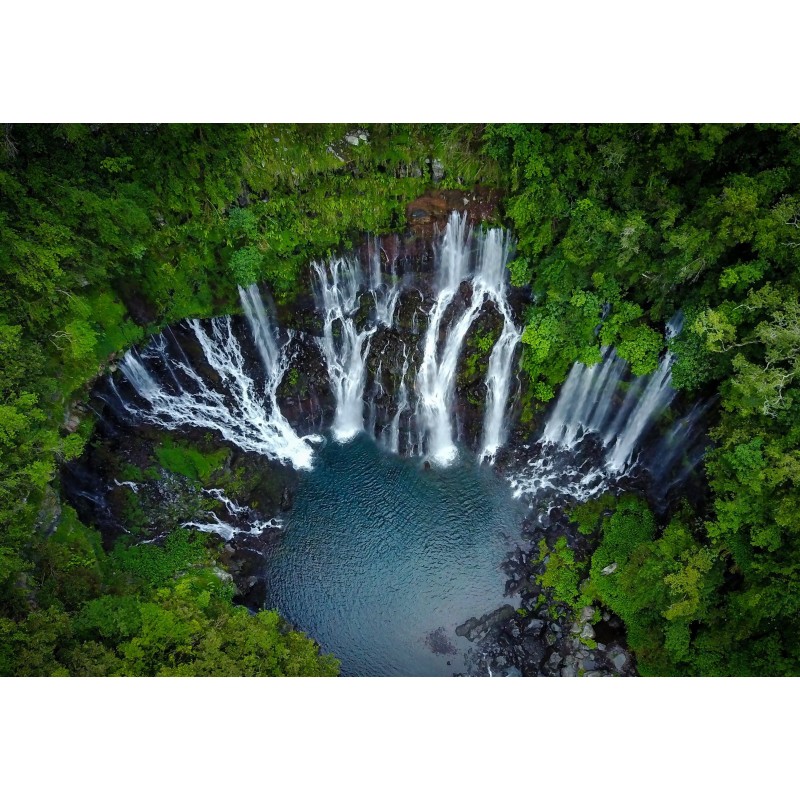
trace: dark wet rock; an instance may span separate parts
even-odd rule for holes
[[[534,635],[539,634],[543,631],[545,623],[542,619],[536,618],[529,618],[525,623],[526,632]]]
[[[471,618],[455,629],[458,636],[463,636],[473,642],[479,641],[490,633],[493,629],[500,628],[502,625],[515,617],[515,609],[510,605],[505,605],[500,608],[479,618]]]
[[[545,658],[547,651],[547,646],[539,639],[528,635],[524,640],[522,646],[525,652],[526,658],[529,663],[535,667],[539,667]]]

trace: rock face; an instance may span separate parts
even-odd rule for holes
[[[410,203],[406,210],[406,220],[412,235],[416,238],[433,240],[436,227],[442,230],[446,224],[449,214],[454,210],[467,212],[472,224],[495,221],[500,195],[496,190],[489,190],[477,186],[474,190],[446,190],[430,192]],[[431,168],[436,175],[436,166],[435,161]]]

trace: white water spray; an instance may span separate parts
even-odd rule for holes
[[[423,358],[417,377],[418,406],[417,413],[420,424],[420,449],[426,447],[425,452],[437,463],[445,466],[454,460],[456,452],[452,436],[451,403],[456,367],[464,337],[479,308],[476,303],[479,298],[482,304],[483,296],[474,291],[471,304],[447,333],[441,357],[438,352],[442,319],[462,281],[467,277],[470,256],[471,228],[467,226],[467,216],[452,212],[437,258],[438,295],[429,315],[423,346]]]
[[[312,265],[317,277],[317,287],[324,317],[323,338],[319,341],[327,366],[330,384],[336,400],[335,418],[332,429],[336,441],[344,442],[351,439],[364,429],[364,402],[363,395],[366,378],[366,363],[371,337],[376,330],[369,328],[359,333],[352,315],[359,309],[359,289],[362,283],[360,266],[355,258],[333,258],[326,264],[316,262]]]
[[[171,356],[165,336],[160,334],[140,357],[132,349],[121,362],[120,369],[140,397],[146,401],[149,407],[141,408],[124,403],[128,411],[150,423],[174,430],[187,426],[214,430],[244,451],[257,452],[300,469],[310,469],[314,450],[309,443],[318,437],[298,437],[279,409],[276,397],[277,388],[288,366],[285,350],[278,350],[257,292],[241,290],[245,312],[266,370],[266,383],[260,387],[248,373],[243,353],[228,317],[211,319],[208,333],[197,320],[189,320],[188,325],[196,337],[207,363],[219,376],[224,391],[217,390],[192,366],[181,350],[177,357]],[[145,364],[145,360],[155,361],[173,377],[174,386],[169,388],[152,374]]]
[[[417,377],[418,411],[425,451],[435,462],[445,466],[452,462],[457,452],[453,437],[453,395],[458,362],[467,333],[486,302],[492,300],[504,319],[503,330],[490,355],[486,380],[487,398],[480,458],[492,458],[505,440],[506,433],[504,424],[515,348],[520,338],[520,331],[516,328],[507,299],[506,268],[510,250],[510,237],[501,229],[492,229],[477,236],[478,259],[471,281],[471,298],[465,309],[451,321],[441,352],[439,345],[441,324],[446,311],[451,307],[462,282],[470,277],[470,263],[472,235],[465,216],[452,212],[438,255],[437,271],[439,291],[431,311],[424,341],[422,363]]]

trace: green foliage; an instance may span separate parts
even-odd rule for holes
[[[685,329],[668,345],[673,354],[672,385],[688,393],[719,394],[718,424],[711,431],[715,446],[705,457],[710,492],[706,503],[661,528],[643,506],[621,506],[603,522],[588,589],[623,618],[642,671],[652,674],[797,674],[800,661],[800,642],[795,623],[800,607],[800,527],[798,389],[800,370],[800,152],[796,127],[784,125],[488,125],[484,139],[485,152],[498,162],[508,190],[505,211],[519,238],[514,283],[528,284],[535,299],[523,336],[522,365],[530,377],[531,393],[541,401],[551,398],[574,360],[594,363],[597,344],[616,347],[637,375],[652,371],[665,344],[658,331],[677,308],[685,310]],[[571,514],[584,532],[597,530],[597,509],[575,509]],[[530,401],[521,420],[534,422]]]
[[[571,606],[578,599],[581,565],[576,562],[574,554],[567,542],[566,538],[562,537],[556,541],[554,547],[551,551],[543,540],[540,544],[539,559],[545,562],[545,568],[540,578],[540,582],[543,587],[551,590],[553,599]]]
[[[720,572],[711,549],[698,543],[684,523],[675,519],[660,533],[646,504],[637,498],[628,497],[621,500],[615,513],[603,523],[603,541],[592,557],[588,593],[620,616],[626,625],[629,645],[636,653],[642,674],[671,674],[691,671],[691,627],[708,617],[711,597],[719,584]]]
[[[531,310],[521,339],[525,348],[522,354],[521,364],[530,376],[534,394],[540,401],[547,401],[555,395],[554,386],[561,382],[574,362],[580,361],[588,365],[600,362],[600,348],[594,343],[594,330],[599,319],[601,302],[598,296],[590,292],[577,291],[565,300],[553,298],[544,307],[534,306]]]
[[[528,260],[524,258],[516,258],[509,263],[508,267],[510,275],[510,282],[512,286],[519,287],[527,286],[531,281],[533,275],[531,266]]]
[[[206,544],[206,535],[199,532],[180,529],[166,536],[163,542],[142,544],[131,546],[126,543],[121,543],[116,546],[110,557],[110,569],[149,586],[164,586],[175,576],[192,568],[209,564],[209,556]]]
[[[618,355],[629,362],[633,375],[644,375],[653,371],[658,367],[659,356],[664,344],[662,336],[651,328],[645,325],[628,328],[622,333],[620,342],[617,351]]]
[[[616,506],[617,499],[614,494],[608,493],[578,505],[568,510],[567,514],[570,521],[576,523],[579,532],[584,535],[593,534],[598,528],[604,515]]]
[[[211,475],[223,465],[230,452],[227,448],[221,448],[206,454],[194,448],[167,440],[165,444],[155,449],[156,456],[160,465],[170,471],[203,483],[207,482]]]

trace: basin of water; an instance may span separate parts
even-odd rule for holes
[[[527,506],[513,498],[510,487],[488,466],[479,466],[472,454],[466,453],[447,469],[426,469],[419,459],[404,459],[383,450],[363,434],[347,444],[331,442],[319,452],[314,470],[303,475],[282,536],[267,557],[267,607],[276,607],[291,622],[317,640],[324,651],[333,652],[341,661],[343,675],[400,676],[438,676],[480,671],[480,655],[470,641],[456,635],[455,628],[471,617],[483,615],[512,600],[503,596],[505,576],[500,565],[517,540]]]

